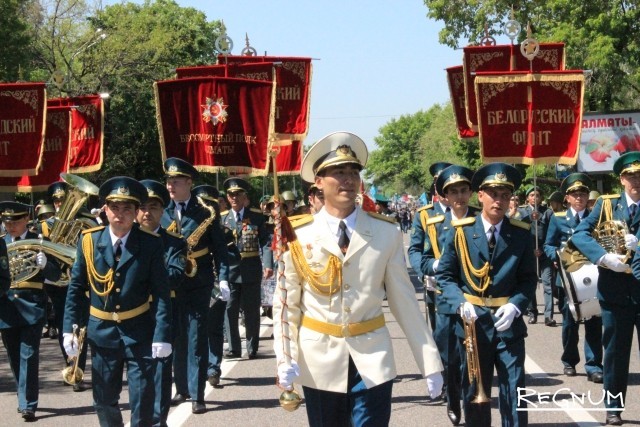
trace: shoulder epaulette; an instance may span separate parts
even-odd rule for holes
[[[157,233],[146,229],[142,227],[139,227],[140,231],[142,231],[155,237],[159,237],[161,236]]]
[[[227,215],[229,212],[229,210],[226,210],[222,212],[221,211],[220,215],[223,216]]]
[[[255,213],[259,213],[261,214],[263,213],[260,209],[256,208],[252,208],[254,207],[250,208],[250,212],[251,211]]]
[[[531,229],[531,225],[523,221],[518,220],[514,219],[509,219],[509,222],[513,225],[526,230],[528,231]]]
[[[452,226],[456,227],[474,224],[477,218],[473,217],[467,217],[460,219],[454,220],[451,222]]]
[[[99,226],[88,229],[82,231],[82,234],[85,234],[101,230],[105,228],[104,224]]]
[[[615,199],[620,198],[620,195],[618,194],[612,194],[608,195],[602,195],[598,198],[607,199]]]
[[[394,218],[374,212],[367,211],[367,214],[372,217],[381,220],[385,221],[390,223],[397,224],[397,220]]]
[[[558,211],[560,212],[555,212],[554,215],[560,217],[566,216],[566,211]]]
[[[169,235],[173,237],[179,238],[181,239],[185,237],[179,233],[177,233],[173,231],[169,231],[165,229],[165,232]]]
[[[293,221],[290,217],[289,219],[291,224],[294,229],[306,224],[310,223],[314,220],[314,216],[310,214],[306,214],[299,217],[294,220]]]
[[[426,223],[427,225],[442,222],[444,221],[445,217],[444,215],[439,215],[431,217],[426,221]]]
[[[418,212],[426,209],[430,209],[433,208],[433,204],[428,204],[423,206],[417,210]]]
[[[292,223],[310,214],[300,214],[296,215],[288,216],[289,221]],[[270,218],[272,218],[271,216]]]

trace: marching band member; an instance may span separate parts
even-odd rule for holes
[[[86,230],[80,240],[68,290],[64,324],[64,344],[67,354],[72,357],[78,355],[78,341],[73,325],[81,326],[87,309],[87,291],[89,295],[89,319],[87,327],[87,340],[91,346],[92,376],[94,405],[101,427],[123,425],[122,415],[118,406],[124,368],[126,366],[131,414],[131,425],[151,425],[154,405],[154,366],[151,358],[163,358],[171,355],[171,305],[167,269],[158,267],[164,265],[164,253],[161,236],[134,225],[139,206],[147,200],[147,190],[143,185],[130,177],[115,177],[106,181],[99,189],[99,197],[105,201],[105,210],[110,225]]]
[[[319,213],[299,219],[296,227],[297,241],[289,240],[289,250],[284,253],[286,297],[274,297],[274,345],[278,366],[278,379],[280,387],[290,390],[298,376],[304,391],[308,420],[310,426],[387,425],[390,419],[392,386],[396,373],[391,340],[385,322],[382,307],[386,295],[390,309],[406,335],[419,368],[425,378],[431,397],[440,396],[442,384],[442,364],[430,331],[423,320],[407,271],[401,234],[394,221],[374,213],[367,213],[355,205],[360,185],[360,173],[366,162],[367,154],[365,142],[349,132],[338,132],[329,135],[312,146],[303,160],[301,176],[306,182],[314,181],[324,195],[325,205]],[[285,343],[290,343],[291,364],[287,360]],[[282,315],[287,320],[289,334],[285,336]]]
[[[626,403],[626,393],[629,374],[629,363],[634,327],[640,330],[640,285],[639,281],[640,273],[638,262],[634,262],[635,276],[630,273],[629,261],[623,262],[618,255],[606,251],[592,235],[601,222],[612,220],[620,221],[626,225],[629,231],[624,237],[626,249],[634,252],[638,242],[636,235],[639,231],[640,217],[637,207],[640,200],[640,152],[629,152],[622,155],[615,161],[613,169],[625,190],[619,195],[604,195],[599,197],[590,215],[578,225],[572,240],[577,249],[585,255],[590,262],[599,266],[598,293],[602,314],[604,355],[603,366],[603,387],[611,398],[605,399],[605,405],[608,410],[605,421],[609,425],[622,425],[621,413]]]
[[[162,224],[166,229],[181,233],[190,245],[187,262],[186,276],[183,283],[176,291],[175,303],[177,307],[178,318],[174,323],[176,330],[176,347],[184,350],[174,354],[174,380],[176,387],[176,392],[171,401],[172,406],[179,405],[188,399],[192,399],[192,413],[199,414],[206,412],[204,393],[207,377],[208,344],[207,327],[207,316],[213,286],[215,281],[214,264],[217,271],[221,289],[228,289],[228,260],[226,246],[219,219],[210,209],[201,205],[191,193],[193,182],[199,175],[196,169],[186,161],[176,158],[169,158],[164,163],[166,183],[171,199],[162,220]]]
[[[25,421],[34,421],[38,404],[39,388],[39,354],[41,335],[45,320],[46,304],[47,298],[43,288],[44,278],[55,281],[60,278],[61,270],[56,262],[48,262],[47,256],[42,252],[36,255],[35,264],[40,271],[33,277],[25,281],[11,281],[10,288],[0,292],[0,332],[4,346],[7,350],[10,365],[17,388],[18,409]],[[10,280],[6,244],[26,239],[38,239],[38,235],[28,230],[29,214],[30,206],[16,202],[1,202],[0,206],[2,221],[7,232],[0,247],[0,286],[6,288],[6,282]]]
[[[560,267],[557,251],[569,240],[580,222],[584,220],[589,215],[589,211],[586,207],[591,181],[589,177],[582,173],[572,173],[562,181],[561,190],[570,206],[566,211],[558,212],[551,216],[544,247],[546,255],[553,263],[556,270]],[[569,304],[569,300],[562,285],[562,279],[558,273],[556,282],[559,296],[559,305],[563,316],[562,333],[563,352],[561,358],[564,368],[564,374],[568,376],[576,376],[575,366],[581,361],[578,349],[579,335],[578,330],[579,324],[572,316]],[[589,381],[596,383],[603,383],[602,364],[602,320],[600,316],[595,316],[584,322],[585,332],[584,352],[585,356],[585,368]]]
[[[463,322],[474,322],[476,335],[474,343],[477,366],[474,382],[470,382],[468,358],[464,363],[462,389],[466,426],[491,426],[491,406],[486,403],[475,403],[471,400],[483,390],[490,396],[495,365],[499,380],[499,405],[503,426],[526,426],[528,421],[527,412],[518,410],[517,388],[525,386],[525,340],[527,328],[522,316],[528,305],[537,281],[531,235],[527,224],[505,217],[512,194],[518,187],[521,181],[520,173],[512,166],[502,163],[493,163],[482,167],[473,175],[472,189],[477,190],[479,201],[482,205],[481,215],[451,222],[456,230],[448,235],[437,269],[436,278],[442,289],[443,302],[452,307],[458,307],[460,316],[456,326],[457,334],[462,340],[465,336]]]

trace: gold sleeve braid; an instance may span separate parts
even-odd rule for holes
[[[291,253],[295,268],[299,276],[304,277],[315,291],[320,294],[329,296],[334,294],[341,289],[342,281],[342,267],[340,259],[334,255],[330,255],[328,263],[322,271],[318,272],[314,272],[309,266],[304,257],[302,248],[298,240],[289,243],[289,248]],[[325,277],[327,282],[322,282]]]
[[[486,262],[480,269],[476,269],[471,261],[463,229],[462,227],[456,227],[455,238],[455,247],[460,259],[466,279],[470,286],[477,292],[482,294],[488,287],[490,283],[489,271],[490,269],[490,263]],[[474,279],[475,277],[478,281],[478,285]]]
[[[100,275],[95,269],[95,266],[93,260],[93,243],[91,234],[89,233],[83,236],[82,245],[84,255],[87,268],[88,279],[92,289],[98,296],[103,297],[108,296],[111,292],[114,286],[113,275],[113,270],[111,267],[104,276]],[[103,284],[103,291],[98,290],[96,286],[96,282]]]

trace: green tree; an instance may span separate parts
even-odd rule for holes
[[[30,0],[2,0],[0,3],[0,81],[5,81],[10,82],[22,79],[24,74],[20,75],[29,66],[31,50],[30,47],[31,38],[29,32],[29,27],[23,18],[29,6]]]

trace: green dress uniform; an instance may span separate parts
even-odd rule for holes
[[[522,316],[528,305],[537,281],[532,241],[528,225],[505,217],[497,225],[500,234],[496,238],[494,250],[490,251],[486,225],[481,214],[474,218],[468,218],[451,222],[456,231],[449,234],[441,256],[436,277],[441,288],[443,301],[452,307],[459,307],[466,302],[472,303],[478,317],[475,321],[476,342],[483,389],[490,396],[495,365],[499,380],[499,403],[503,426],[527,426],[527,412],[518,410],[517,388],[525,386],[525,340],[527,328]],[[494,163],[481,168],[473,175],[472,187],[475,191],[490,185],[506,186],[512,189],[517,188],[521,178],[517,169],[502,163]],[[466,359],[463,368],[462,392],[464,405],[465,422],[467,426],[491,426],[491,405],[470,403],[477,391],[478,384],[470,384]],[[499,319],[494,315],[499,308],[510,303],[519,311],[507,330],[497,331],[494,325]],[[462,318],[457,318],[456,333],[461,341],[465,336]],[[479,274],[480,278],[473,273],[474,268]]]
[[[65,310],[64,333],[72,333],[74,323],[81,327],[88,309],[87,339],[91,347],[92,359],[92,378],[94,405],[101,426],[115,426],[124,424],[118,404],[122,383],[123,372],[126,367],[131,413],[131,425],[151,425],[154,405],[154,366],[152,356],[152,343],[171,343],[171,304],[167,268],[158,268],[165,264],[162,240],[158,234],[145,231],[134,224],[120,247],[121,255],[117,262],[110,226],[103,226],[85,231],[78,245],[76,259],[72,269]],[[101,198],[108,198],[113,194],[128,194],[132,201],[142,202],[148,195],[143,185],[129,177],[114,177],[103,184],[100,189]],[[87,308],[86,292],[90,294]]]
[[[58,280],[61,274],[59,266],[56,262],[49,260],[44,269],[26,281],[14,282],[10,280],[6,245],[12,242],[12,237],[6,233],[0,248],[0,284],[5,290],[0,295],[0,332],[4,346],[7,350],[10,366],[16,383],[18,402],[18,409],[26,420],[32,419],[38,406],[39,388],[39,352],[42,329],[45,321],[46,304],[47,300],[43,283],[46,277],[50,280]],[[14,202],[4,202],[2,208],[2,219],[18,219],[27,215],[30,207]],[[37,234],[28,231],[19,238],[24,239],[39,239]],[[11,283],[7,290],[7,282]]]

